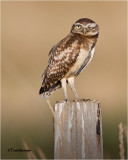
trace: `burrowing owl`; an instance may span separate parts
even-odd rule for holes
[[[49,54],[49,58],[48,65],[42,76],[42,85],[40,89],[39,93],[40,95],[41,93],[43,98],[47,98],[50,96],[52,92],[61,87],[63,88],[65,97],[65,101],[68,97],[67,94],[66,83],[70,83],[69,84],[73,92],[76,99],[78,99],[78,95],[74,86],[74,78],[78,76],[83,70],[91,61],[94,55],[96,42],[99,34],[99,28],[97,24],[93,21],[91,19],[85,18],[81,18],[83,19],[80,19],[74,23],[68,36],[63,39],[56,45],[52,48]]]

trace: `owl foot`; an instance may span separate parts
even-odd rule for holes
[[[60,102],[58,101],[56,101],[56,104]]]
[[[69,101],[66,99],[63,101],[66,103]]]

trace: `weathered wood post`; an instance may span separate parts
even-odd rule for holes
[[[103,149],[102,130],[102,126],[101,109],[99,105],[99,101],[85,100],[80,100],[82,101],[77,101],[59,102],[55,104],[54,109],[54,159],[103,159]]]

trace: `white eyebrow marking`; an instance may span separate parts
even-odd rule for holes
[[[97,26],[96,25],[96,23],[92,23],[88,26],[93,27]]]
[[[73,25],[80,25],[84,28],[90,26],[91,27],[95,27],[96,25],[96,23],[90,23],[86,25],[86,26],[80,23],[76,23]]]

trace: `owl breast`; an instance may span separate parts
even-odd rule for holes
[[[77,76],[82,70],[83,72],[83,70],[91,61],[93,57],[95,52],[95,48],[91,49],[93,50],[89,49],[91,50],[86,50],[85,48],[81,48],[80,51],[79,56],[77,58],[76,62],[71,68],[65,76],[65,78],[70,78],[68,77]]]

